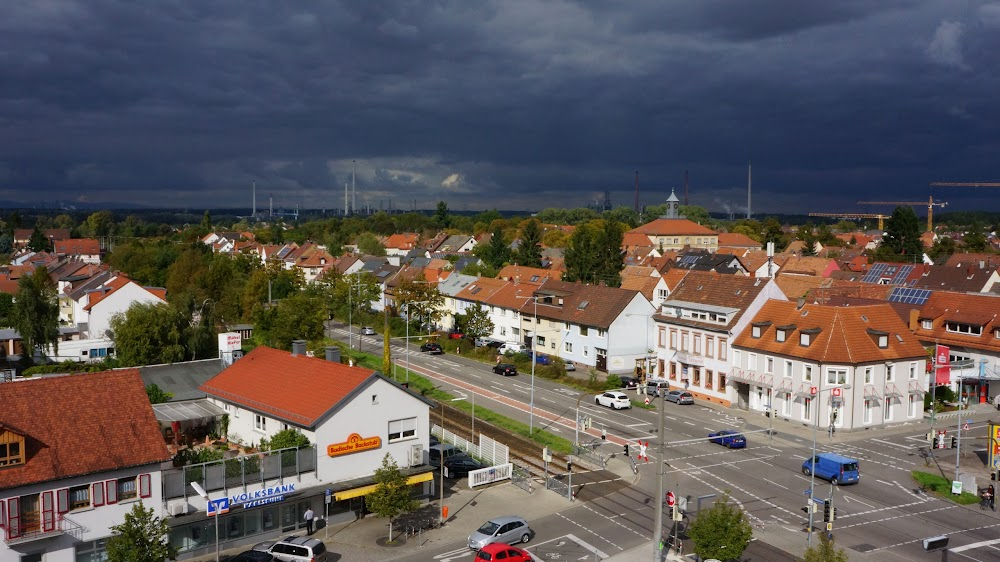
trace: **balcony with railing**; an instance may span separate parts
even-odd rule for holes
[[[0,530],[5,544],[11,546],[30,543],[69,534],[77,540],[82,540],[83,527],[70,519],[61,515],[56,515],[53,520],[43,523],[36,517],[33,522],[26,522],[22,524],[17,520],[8,520],[7,525]]]

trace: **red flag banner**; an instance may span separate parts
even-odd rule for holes
[[[936,347],[935,360],[936,369],[935,378],[935,384],[940,385],[947,385],[950,381],[950,347],[938,344]]]

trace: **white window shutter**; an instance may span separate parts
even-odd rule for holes
[[[108,504],[113,504],[118,502],[117,494],[117,480],[107,480],[106,483],[106,500]]]
[[[147,498],[151,496],[151,479],[150,474],[143,474],[139,476],[139,494],[141,498]]]
[[[47,532],[55,530],[55,509],[53,492],[51,491],[41,493],[42,529]]]
[[[69,492],[68,488],[64,488],[57,491],[57,497],[58,513],[65,513],[69,511]]]
[[[95,507],[104,506],[104,482],[97,482],[92,485],[92,505]]]

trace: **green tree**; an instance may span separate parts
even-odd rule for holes
[[[935,240],[932,246],[928,251],[928,256],[934,260],[954,254],[959,247],[953,238],[945,236],[939,236],[937,240]]]
[[[382,290],[374,275],[366,271],[337,277],[327,291],[327,300],[334,314],[339,318],[347,320],[349,316],[355,318],[359,311],[368,309],[374,301],[382,300]]]
[[[135,303],[124,312],[116,314],[109,321],[117,357],[124,366],[131,366],[168,363],[183,361],[187,351],[185,344],[189,322],[182,312],[167,303]]]
[[[587,283],[592,283],[594,274],[598,267],[597,258],[596,236],[592,223],[577,226],[570,237],[569,244],[564,253],[566,270],[563,276],[564,281]]]
[[[620,273],[624,267],[624,257],[622,246],[625,229],[624,224],[614,221],[604,221],[597,232],[596,241],[596,247],[598,268],[595,272],[594,283],[604,282],[611,287],[619,287],[621,283]]]
[[[324,321],[326,317],[325,306],[322,298],[313,294],[302,292],[281,300],[274,307],[259,306],[253,315],[255,326],[255,338],[266,345],[286,350],[291,349],[291,342],[298,339],[317,340],[323,337]]]
[[[14,305],[14,295],[7,293],[0,293],[0,327],[12,327]]]
[[[10,234],[5,232],[2,234],[0,234],[0,254],[6,254],[11,252],[13,248],[13,236]]]
[[[982,253],[987,251],[990,246],[984,231],[983,225],[977,220],[973,220],[971,224],[968,228],[962,239],[962,244],[965,251],[973,253]]]
[[[543,245],[550,248],[564,248],[568,246],[570,235],[560,228],[554,228],[545,232],[542,238]]]
[[[109,211],[105,210],[91,214],[81,226],[81,230],[93,237],[101,237],[110,235],[113,227],[113,214]]]
[[[781,223],[773,217],[767,217],[762,224],[763,230],[763,243],[765,247],[768,242],[774,243],[777,252],[787,245],[786,237],[783,231]]]
[[[386,256],[386,251],[383,245],[374,234],[367,232],[360,235],[357,240],[357,246],[360,252],[366,255],[377,256]]]
[[[885,259],[903,259],[910,262],[915,256],[919,258],[923,252],[923,246],[921,240],[921,225],[911,206],[897,206],[885,224],[886,230],[879,249],[879,255]]]
[[[409,314],[411,321],[416,321],[420,324],[425,323],[437,323],[441,318],[443,313],[444,295],[439,292],[436,285],[426,282],[422,274],[418,279],[404,281],[396,288],[395,301],[398,310],[405,305],[409,307]]]
[[[212,229],[212,222],[211,215],[209,210],[205,210],[201,224],[202,228],[210,232]]]
[[[52,251],[51,242],[50,240],[46,238],[40,227],[36,225],[33,230],[27,246],[31,250],[38,252],[48,252]]]
[[[504,266],[511,258],[511,251],[507,243],[504,238],[502,227],[495,227],[487,244],[477,246],[473,252],[487,267],[498,270]]]
[[[396,463],[390,454],[386,452],[380,468],[376,469],[374,477],[375,489],[365,497],[366,508],[379,517],[389,518],[389,542],[392,542],[392,519],[402,514],[416,509],[418,502],[411,497],[411,487],[407,481],[407,477],[401,473]]]
[[[532,267],[541,267],[541,239],[542,233],[538,221],[532,219],[525,222],[522,227],[520,235],[520,240],[514,261],[523,266]]]
[[[585,224],[577,226],[570,238],[570,244],[565,253],[565,271],[564,280],[592,284],[604,283],[615,288],[621,285],[620,273],[624,266],[622,247],[624,225],[614,221],[595,220]]]
[[[290,448],[298,448],[310,446],[310,440],[297,429],[285,429],[276,433],[268,440],[261,440],[260,447],[261,450],[276,450]]]
[[[148,385],[145,389],[151,404],[156,404],[168,402],[173,398],[173,394],[162,390],[156,383]]]
[[[154,509],[145,509],[142,500],[126,513],[124,523],[110,527],[113,535],[108,539],[106,547],[108,562],[162,562],[176,559],[177,549],[170,544],[168,539],[169,527],[166,521],[154,516]]]
[[[737,506],[729,503],[730,496],[728,492],[719,497],[709,509],[700,512],[690,526],[688,533],[694,543],[694,551],[702,560],[709,559],[729,560],[740,558],[752,539],[752,528],[745,513]]]
[[[833,538],[828,538],[827,533],[819,533],[819,543],[815,545],[808,547],[804,553],[803,562],[848,562],[849,557],[845,549],[837,549]]]
[[[443,201],[438,201],[434,217],[434,221],[439,228],[444,229],[449,227],[451,219],[447,204]]]
[[[456,321],[467,338],[473,340],[490,335],[494,329],[494,324],[490,318],[487,310],[477,301],[473,306],[466,308],[464,314],[457,315]]]
[[[37,268],[30,274],[21,277],[18,282],[18,287],[14,296],[11,325],[22,338],[25,354],[29,357],[33,356],[35,350],[44,348],[51,344],[54,354],[58,355],[59,329],[59,307],[57,297],[57,286],[50,276],[46,267],[42,266]]]
[[[707,225],[710,221],[710,216],[708,212],[704,207],[692,205],[680,205],[678,208],[679,215],[687,219],[702,225]]]

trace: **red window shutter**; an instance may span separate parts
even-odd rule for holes
[[[15,538],[21,536],[19,504],[19,498],[10,498],[7,503],[8,507],[8,523],[7,536],[10,538]]]
[[[112,504],[117,503],[117,480],[107,480],[106,483],[106,504]]]
[[[41,493],[42,527],[43,531],[48,532],[55,529],[55,508],[53,495],[53,491],[49,491]]]
[[[68,488],[64,488],[57,491],[57,497],[58,513],[62,514],[69,511],[69,507]]]
[[[151,483],[150,474],[143,474],[139,476],[139,494],[141,498],[147,498],[151,496]]]
[[[104,505],[104,482],[99,482],[92,485],[92,506],[97,507]]]
[[[0,500],[0,529],[6,529],[6,501]]]

